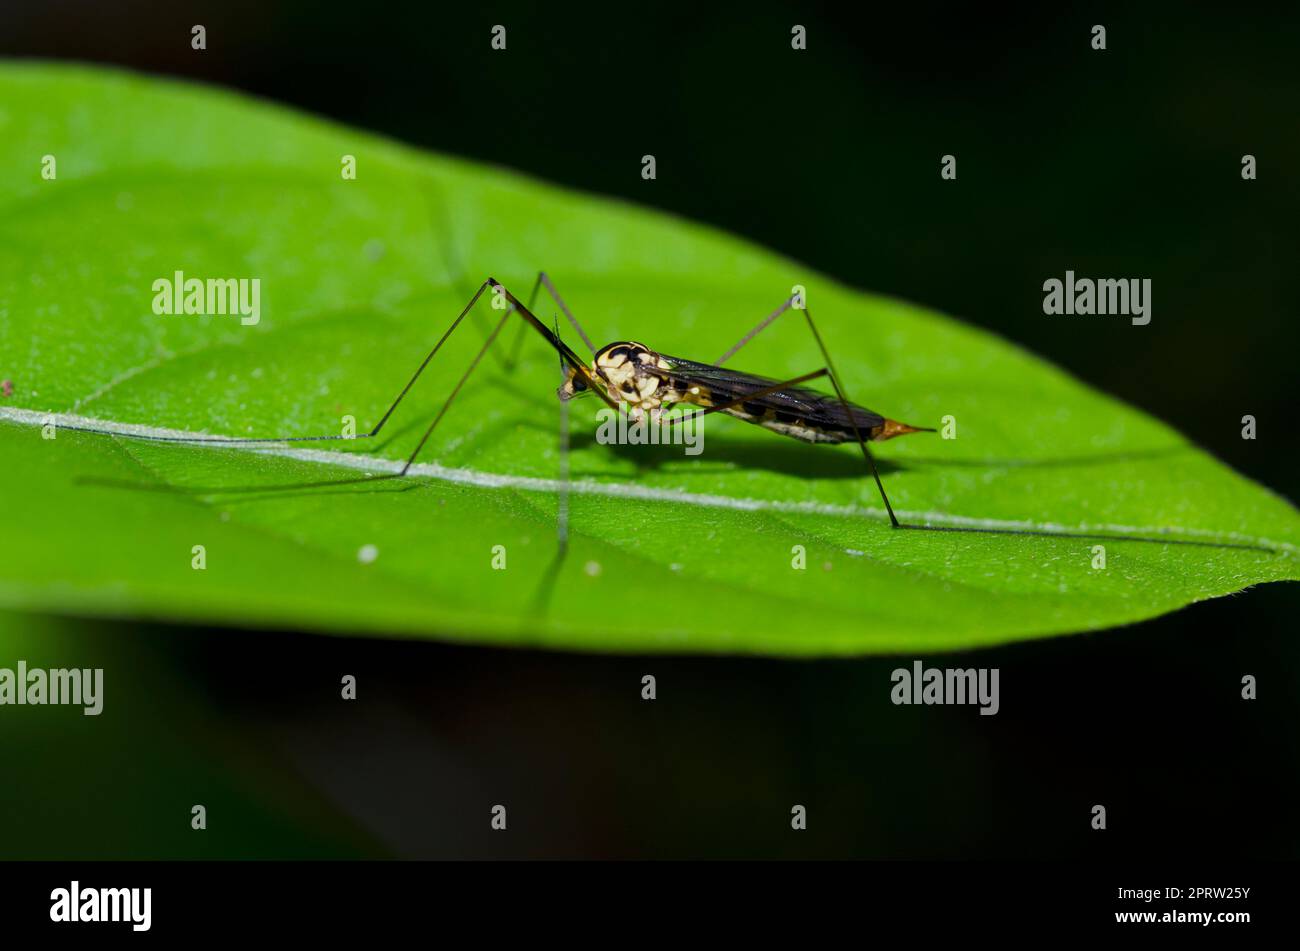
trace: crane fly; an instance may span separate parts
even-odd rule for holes
[[[839,444],[859,440],[882,441],[910,433],[936,431],[887,419],[870,410],[802,386],[656,352],[635,340],[609,343],[595,354],[589,375],[570,370],[557,393],[564,401],[587,389],[586,376],[598,377],[607,394],[627,404],[634,415],[661,410],[684,403],[714,410],[807,443]]]
[[[656,352],[641,343],[620,340],[597,350],[544,271],[540,272],[526,306],[493,277],[485,279],[372,429],[368,433],[251,437],[160,435],[78,426],[60,428],[152,441],[233,445],[363,439],[377,436],[433,359],[488,289],[492,289],[494,308],[505,310],[399,471],[353,481],[404,477],[463,387],[513,314],[517,314],[558,354],[563,380],[556,393],[565,406],[575,396],[592,392],[613,409],[638,418],[684,404],[696,410],[662,420],[667,426],[718,412],[807,443],[839,444],[857,442],[894,528],[900,527],[866,443],[934,429],[900,423],[849,401],[830,360],[830,356],[807,308],[788,298],[712,365]],[[825,363],[818,369],[784,381],[724,368],[722,364],[789,309],[801,310]],[[552,330],[532,312],[537,293],[544,286],[594,356],[589,365],[560,338],[558,323]],[[805,385],[820,378],[827,378],[834,393],[821,393]],[[560,543],[566,539],[566,500],[561,494]],[[567,450],[567,411],[562,413],[562,449]]]

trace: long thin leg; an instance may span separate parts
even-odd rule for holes
[[[436,241],[440,236],[453,234],[453,230],[447,214],[447,204],[445,195],[434,203],[424,191],[419,191],[431,224],[431,229]],[[521,323],[506,353],[502,353],[499,349],[491,351],[498,366],[507,372],[513,371],[517,363],[524,336],[524,322]],[[464,269],[456,256],[454,242],[443,240],[441,244],[443,262],[453,283],[458,285],[464,274]],[[551,293],[585,341],[586,336],[552,286]],[[528,300],[528,309],[532,311],[538,290],[543,279],[549,280],[543,272],[539,272]]]
[[[430,424],[398,475],[405,475],[462,388],[500,332],[511,313],[518,309],[523,317],[548,339],[557,352],[562,365],[572,368],[590,377],[590,372],[561,340],[557,331],[552,331],[545,327],[532,312],[530,308],[524,307],[507,289],[490,277],[484,282],[500,292],[509,305],[507,310],[447,398],[439,412]],[[613,405],[609,397],[600,388],[595,391],[602,396],[608,404]]]
[[[829,353],[814,323],[809,310],[805,307],[803,311],[808,326],[821,352],[832,383],[846,416],[852,423],[853,429],[865,461],[877,485],[879,492],[888,514],[893,528],[899,528],[900,524],[887,497],[873,457],[866,444],[866,439],[857,424],[856,419],[850,408],[845,390],[840,382]]]
[[[304,436],[290,435],[267,437],[189,436],[168,436],[128,432],[111,429],[61,425],[60,429],[148,441],[193,444],[212,444],[237,445],[294,442],[308,442],[365,439],[377,436],[435,356],[489,287],[499,292],[509,305],[503,319],[516,311],[559,353],[563,361],[576,367],[581,373],[588,374],[587,369],[553,332],[543,324],[500,283],[489,277],[483,282],[421,363],[377,423],[369,432],[350,435],[335,433]],[[502,329],[498,325],[492,332],[480,353],[480,357]]]
[[[560,486],[557,502],[557,541],[561,555],[567,550],[568,533],[569,479],[570,472],[569,459],[570,442],[569,431],[569,401],[560,400],[560,422],[559,439],[560,461]],[[566,377],[566,368],[564,360],[560,358],[559,365],[561,378]],[[558,321],[553,329],[558,337]]]
[[[446,399],[438,413],[397,475],[405,475],[467,381],[497,337],[516,306],[512,304],[502,316],[459,380]],[[567,549],[568,527],[568,403],[561,400],[561,421],[560,438],[561,460],[561,488],[558,495],[557,538],[561,553]],[[562,353],[557,353],[562,377],[566,374],[566,362]],[[553,331],[555,339],[559,339],[558,324]]]
[[[562,374],[570,367],[586,375],[590,373],[559,338],[557,323],[554,330],[548,329],[503,286],[489,277],[443,335],[369,436],[378,432],[443,344],[466,316],[485,288],[491,286],[507,303],[507,308],[445,400],[439,411],[399,471],[353,479],[295,485],[290,488],[297,488],[356,483],[399,478],[405,476],[462,389],[498,337],[512,314],[517,313],[543,335],[556,351]],[[561,464],[562,484],[557,530],[561,553],[567,548],[568,468],[568,424],[567,403],[561,401]],[[311,437],[291,437],[287,439],[234,439],[223,437],[146,437],[179,442],[206,442],[219,441],[224,443],[277,442],[306,439]],[[139,438],[139,434],[109,430],[63,427],[88,432]],[[256,491],[266,491],[267,487],[258,486]]]
[[[527,307],[529,311],[533,311],[538,292],[544,286],[588,348],[594,354],[595,348],[590,339],[563,299],[545,271],[539,271],[530,292]],[[508,356],[503,362],[504,369],[511,370],[517,362],[519,351],[523,336],[523,326],[517,331]],[[558,337],[558,326],[553,330]]]
[[[498,335],[513,311],[513,306],[502,315],[490,334],[448,396],[442,406],[399,472],[399,476],[405,475],[462,388]]]
[[[539,287],[543,285],[590,351],[594,354],[596,350],[592,342],[557,290],[547,273],[539,270],[529,301],[529,309],[531,310]],[[558,327],[554,330],[558,337]]]
[[[560,457],[560,485],[557,501],[557,541],[561,555],[567,550],[569,494],[569,403],[561,399],[560,406],[559,443]],[[587,335],[560,295],[546,272],[539,270],[529,296],[528,309],[533,311],[538,292],[543,285],[587,346],[594,353],[595,349]],[[511,366],[516,362],[519,344],[522,337],[522,327],[517,333],[510,361]],[[562,355],[559,355],[559,369],[562,380],[566,375],[566,363]],[[559,338],[559,329],[557,321],[552,327],[553,334]]]
[[[518,362],[519,356],[527,325],[526,321],[521,321],[516,331],[512,342],[507,353],[503,359],[498,360],[498,365],[508,372],[513,372]],[[535,283],[529,298],[527,307],[531,311],[533,310],[537,291],[537,284]]]
[[[885,491],[872,455],[849,407],[850,402],[835,370],[829,353],[808,309],[803,307],[807,325],[815,340],[824,360],[828,376],[846,414],[852,423],[856,437],[868,469],[875,481],[893,527],[898,528],[900,524],[894,513]],[[717,361],[717,365],[721,365],[793,306],[796,299],[792,296],[750,330]]]
[[[59,426],[67,430],[117,436],[147,441],[186,443],[253,444],[261,443],[310,442],[330,440],[347,440],[373,438],[379,433],[433,358],[476,303],[486,288],[496,282],[489,277],[479,287],[466,305],[424,359],[374,427],[369,432],[352,435],[330,434],[304,436],[246,437],[204,436],[165,436],[135,433],[88,427]]]
[[[501,284],[490,278],[487,283],[508,302],[520,310],[524,318],[541,334],[560,355],[565,364],[574,371],[601,400],[611,408],[617,410],[619,406],[596,381],[591,369],[559,338],[558,334],[545,326],[535,315]]]
[[[761,321],[718,359],[714,364],[720,366],[778,318],[793,306],[794,297],[792,296],[783,303],[774,311]]]

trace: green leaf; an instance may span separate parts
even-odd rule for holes
[[[907,303],[857,292],[798,264],[702,226],[435,155],[225,93],[97,70],[11,64],[0,69],[0,370],[14,387],[0,408],[5,538],[0,550],[0,606],[17,610],[277,626],[588,650],[756,652],[791,655],[944,649],[1119,625],[1269,580],[1296,579],[1300,521],[1293,506],[1214,460],[1168,427],[1097,392],[1003,340]],[[598,445],[594,399],[573,402],[569,546],[562,559],[556,541],[559,412],[556,355],[529,331],[516,370],[485,358],[407,479],[306,487],[390,470],[410,452],[499,314],[482,302],[377,439],[248,449],[136,441],[70,431],[71,416],[159,429],[243,436],[337,432],[346,414],[367,431],[477,286],[490,273],[522,297],[539,268],[548,271],[596,343],[633,338],[665,352],[711,361],[802,284],[851,397],[889,417],[924,426],[954,417],[957,439],[922,433],[880,445],[876,451],[893,504],[911,527],[891,530],[855,446],[807,446],[731,420],[709,417],[702,456],[688,458],[679,447]],[[153,313],[153,282],[179,271],[190,277],[260,279],[260,321]],[[778,379],[821,367],[816,346],[797,315],[783,317],[730,363]],[[356,180],[341,178],[343,156],[356,156]],[[41,178],[44,155],[56,157],[57,178]],[[38,424],[51,415],[61,427],[47,440]],[[792,568],[794,545],[806,549],[806,570]],[[494,546],[505,546],[506,569],[492,568]],[[206,550],[206,570],[191,567],[195,545]],[[558,311],[545,297],[538,314],[549,323]]]

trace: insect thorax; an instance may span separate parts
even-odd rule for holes
[[[623,341],[604,346],[593,357],[592,374],[605,384],[609,396],[616,401],[626,403],[635,409],[648,410],[658,408],[667,398],[667,387],[660,375],[649,372],[646,368],[653,367],[663,370],[669,369],[669,364],[642,343]]]

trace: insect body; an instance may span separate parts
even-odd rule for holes
[[[544,271],[538,275],[526,305],[490,276],[480,285],[370,431],[246,437],[148,432],[139,429],[82,424],[59,424],[61,429],[139,440],[195,444],[238,445],[375,439],[381,432],[444,345],[485,293],[492,291],[494,307],[505,310],[467,368],[462,373],[400,468],[353,479],[339,479],[275,487],[257,486],[251,491],[344,485],[405,477],[458,395],[510,319],[535,331],[558,356],[564,380],[557,393],[562,402],[557,530],[561,555],[567,546],[568,420],[567,401],[580,393],[593,393],[609,407],[639,418],[681,404],[696,406],[696,410],[662,419],[666,425],[719,411],[805,443],[857,443],[893,528],[925,528],[929,530],[1105,538],[1109,535],[993,527],[903,525],[894,513],[867,443],[932,429],[900,423],[851,402],[833,367],[830,353],[801,298],[789,297],[711,365],[656,352],[636,341],[617,341],[597,350]],[[782,381],[724,368],[726,361],[788,310],[799,310],[823,360],[822,368]],[[552,330],[533,313],[534,300],[543,286],[594,356],[589,365],[560,338],[558,320]],[[1128,534],[1124,538],[1161,544],[1209,545],[1275,553],[1270,547],[1172,539],[1165,535],[1145,537]],[[824,378],[833,395],[803,385]],[[0,379],[0,397],[12,394],[12,382]]]
[[[593,379],[613,401],[627,404],[629,414],[638,417],[684,403],[709,408],[803,442],[835,444],[865,440],[881,441],[912,432],[935,431],[890,420],[868,409],[804,387],[785,385],[773,379],[654,352],[643,344],[631,341],[611,343],[595,353],[588,377],[570,367],[557,395],[566,400],[588,389],[585,379]]]
[[[436,355],[484,294],[491,290],[494,306],[506,311],[452,389],[399,471],[365,478],[394,478],[406,475],[461,390],[512,315],[539,334],[558,356],[565,376],[557,394],[564,400],[590,390],[611,408],[625,407],[636,418],[684,403],[700,409],[664,420],[667,426],[700,415],[720,412],[808,443],[859,443],[868,473],[873,477],[892,526],[900,528],[866,443],[926,429],[901,423],[849,402],[831,364],[830,355],[806,307],[796,305],[793,296],[749,332],[713,365],[660,354],[637,342],[615,342],[597,351],[545,273],[539,273],[527,306],[493,278],[486,278],[370,431],[362,432],[246,437],[148,434],[89,426],[64,426],[71,430],[145,440],[228,445],[363,439],[376,438]],[[800,310],[824,360],[822,368],[782,382],[725,368],[721,364],[789,309]],[[558,330],[549,328],[532,312],[533,301],[544,286],[593,354],[590,367],[560,338]],[[802,385],[818,378],[827,378],[835,395],[817,392]],[[563,545],[565,516],[561,514],[559,534]]]

